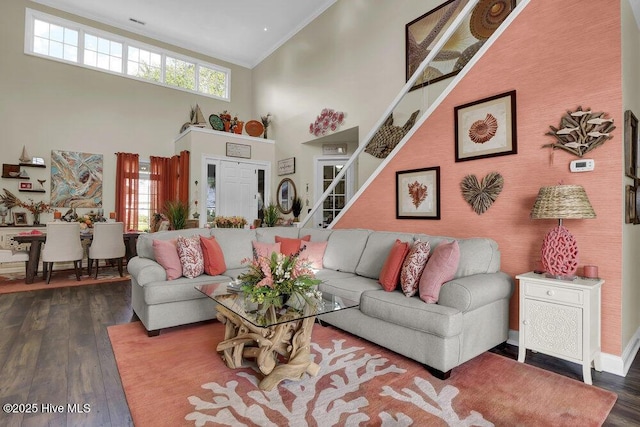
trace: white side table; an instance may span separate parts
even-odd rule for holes
[[[525,362],[526,349],[529,349],[583,365],[583,379],[586,384],[592,384],[591,369],[592,362],[596,371],[601,371],[601,287],[605,280],[576,278],[572,281],[546,278],[544,274],[530,272],[516,276],[519,281],[519,301],[520,305],[519,316],[519,362]]]

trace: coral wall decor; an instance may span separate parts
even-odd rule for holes
[[[312,134],[316,136],[321,136],[325,135],[330,131],[336,131],[343,122],[345,117],[345,113],[331,109],[324,108],[314,122],[310,124],[309,131]]]
[[[479,182],[475,175],[469,175],[465,176],[460,184],[463,198],[473,209],[479,216],[488,210],[490,206],[494,203],[503,188],[504,182],[502,175],[496,172],[492,172],[487,175]]]
[[[588,109],[583,111],[581,105],[574,111],[569,111],[562,117],[558,128],[550,126],[551,131],[545,133],[556,138],[556,142],[543,145],[543,148],[561,149],[569,152],[579,157],[600,146],[613,137],[611,133],[615,128],[613,119],[607,118],[608,114],[601,112],[593,112]]]

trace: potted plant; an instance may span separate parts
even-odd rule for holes
[[[300,197],[297,196],[293,199],[292,204],[292,212],[294,217],[294,221],[298,222],[299,220],[300,213],[302,212],[302,201]]]
[[[263,210],[264,215],[263,219],[263,223],[268,227],[272,227],[276,225],[276,224],[279,219],[279,210],[277,205],[273,203],[268,204]]]
[[[177,230],[183,229],[185,228],[189,213],[189,206],[186,202],[179,200],[170,200],[165,203],[164,208],[164,213],[169,221],[172,230]]]

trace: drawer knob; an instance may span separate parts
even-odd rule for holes
[[[548,290],[550,291],[547,291],[547,295],[550,296],[552,296],[556,293],[552,290]]]

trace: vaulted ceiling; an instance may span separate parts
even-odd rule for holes
[[[32,0],[38,3],[119,28],[207,55],[251,69],[333,4],[335,0],[147,0]]]

